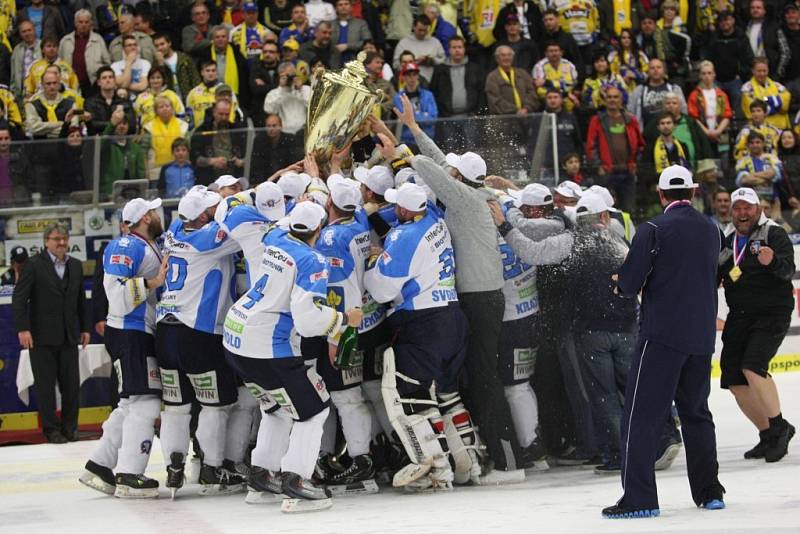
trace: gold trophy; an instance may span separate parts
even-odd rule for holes
[[[308,109],[305,139],[305,151],[314,157],[320,167],[327,166],[334,152],[339,152],[351,142],[373,110],[374,106],[382,100],[384,92],[370,90],[366,84],[367,73],[363,65],[366,54],[361,51],[356,60],[348,62],[343,69],[336,71],[324,72],[314,88]]]

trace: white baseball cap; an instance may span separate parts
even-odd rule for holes
[[[310,234],[319,228],[326,215],[325,209],[321,206],[312,201],[303,201],[296,204],[289,215],[289,229],[297,232]]]
[[[413,168],[409,167],[404,167],[395,174],[395,188],[399,188],[403,184],[410,181],[413,183],[417,183],[417,173]]]
[[[613,196],[608,189],[602,186],[598,185],[593,185],[583,194],[589,193],[599,195],[605,202],[610,211],[614,211],[615,212],[620,210],[615,209],[614,206],[615,202]]]
[[[395,178],[393,174],[387,167],[380,165],[376,165],[369,169],[363,167],[357,167],[353,172],[354,177],[377,195],[385,196],[386,190],[395,186]]]
[[[362,196],[358,187],[354,187],[347,179],[330,184],[330,197],[333,204],[338,208],[344,211],[353,212],[362,204]]]
[[[311,182],[311,177],[304,173],[288,172],[280,177],[277,182],[277,184],[283,192],[284,196],[294,199],[302,195]]]
[[[122,221],[130,225],[134,225],[140,221],[145,214],[151,210],[159,208],[162,204],[162,200],[158,198],[149,201],[141,198],[136,198],[127,202],[124,207],[122,213]]]
[[[553,203],[553,197],[548,187],[538,183],[527,184],[521,191],[508,190],[508,194],[514,198],[514,205],[518,208],[522,206],[541,206]]]
[[[698,187],[699,184],[694,184],[691,171],[684,167],[679,165],[673,165],[666,168],[659,176],[658,189],[663,191],[673,189],[692,189]]]
[[[743,201],[753,205],[759,205],[760,203],[758,196],[755,191],[751,188],[746,187],[742,187],[735,190],[731,195],[731,205],[739,201]]]
[[[581,188],[578,184],[574,182],[569,180],[565,180],[559,184],[555,189],[557,193],[565,197],[579,199],[583,193]]]
[[[425,210],[427,202],[427,195],[424,189],[416,184],[410,183],[406,183],[397,189],[391,188],[386,191],[384,197],[386,200],[408,210],[416,212]]]
[[[178,207],[179,216],[186,221],[194,221],[207,209],[220,203],[222,197],[217,193],[209,190],[203,187],[201,188],[196,186],[189,191],[179,202]]]
[[[576,206],[576,216],[578,217],[602,213],[608,211],[608,207],[606,202],[601,195],[594,193],[586,193],[581,197]]]
[[[222,175],[207,187],[209,191],[219,191],[219,189],[225,187],[229,187],[239,182],[243,190],[249,188],[249,180],[245,177],[241,177],[237,178],[231,175]]]
[[[487,172],[487,167],[483,158],[474,152],[466,152],[460,156],[454,153],[447,153],[446,158],[447,164],[455,168],[460,172],[462,176],[471,182],[481,184],[484,182]]]
[[[255,206],[259,213],[271,221],[276,221],[285,215],[285,202],[283,192],[279,186],[273,182],[265,182],[255,187]]]

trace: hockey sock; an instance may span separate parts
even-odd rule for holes
[[[329,408],[325,409],[308,420],[295,422],[291,430],[288,449],[281,461],[281,471],[295,473],[308,480],[312,476],[319,452],[324,422],[328,416]]]
[[[198,426],[195,434],[197,439],[204,454],[203,459],[203,463],[214,467],[220,467],[224,458],[224,453],[227,423],[231,406],[210,406],[202,405],[198,420]]]
[[[162,450],[162,454],[165,462],[169,462],[170,457],[173,452],[180,452],[185,458],[188,454],[190,439],[191,404],[184,404],[179,406],[167,405],[161,413],[161,424],[159,436]]]
[[[160,410],[160,399],[152,395],[130,396],[129,409],[122,426],[122,439],[117,466],[118,473],[144,474],[151,450],[154,433],[154,424]]]
[[[101,437],[90,456],[89,459],[98,464],[113,470],[117,463],[118,453],[122,443],[123,429],[123,424],[128,412],[129,403],[129,399],[120,399],[118,406],[112,411],[107,420],[103,423],[102,428],[103,432]]]
[[[251,454],[251,464],[276,472],[280,471],[282,458],[286,453],[289,443],[289,438],[293,423],[289,415],[283,409],[270,413],[263,413],[261,420],[256,445]]]
[[[387,414],[383,399],[380,380],[371,380],[362,383],[362,389],[364,396],[369,402],[380,425],[380,427],[387,436],[391,436],[394,428]],[[378,429],[373,428],[373,432],[377,435]]]
[[[259,403],[246,387],[240,386],[238,389],[238,400],[229,413],[225,441],[224,458],[232,461],[235,463],[239,463],[243,461],[249,442],[250,434],[253,418],[253,407]]]
[[[523,448],[530,446],[536,438],[536,429],[538,425],[538,406],[535,394],[529,382],[504,387],[504,393],[510,408],[512,418],[516,431],[519,444]]]
[[[322,453],[332,455],[336,453],[336,443],[337,435],[338,417],[336,409],[332,406],[324,423],[320,449]]]
[[[338,411],[347,445],[349,456],[354,457],[368,453],[371,434],[372,417],[359,387],[354,387],[346,390],[329,392]]]

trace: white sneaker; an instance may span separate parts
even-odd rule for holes
[[[486,486],[497,485],[508,485],[521,483],[525,481],[525,469],[519,469],[506,471],[494,469],[492,469],[478,478],[478,485]]]

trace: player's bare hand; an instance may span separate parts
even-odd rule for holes
[[[516,186],[509,180],[500,176],[495,175],[491,175],[486,177],[485,184],[490,187],[495,189],[506,190],[510,189],[512,190],[516,190],[520,189]]]
[[[774,257],[774,251],[770,247],[766,246],[760,246],[758,253],[758,260],[762,265],[767,266],[773,261]]]
[[[410,128],[416,125],[416,120],[414,114],[414,107],[407,95],[403,94],[400,97],[402,107],[402,111],[396,107],[392,109],[402,124]]]
[[[358,308],[353,308],[346,311],[347,319],[347,326],[356,327],[360,326],[362,322],[363,318],[363,313],[362,309]]]
[[[164,285],[169,269],[169,254],[165,254],[162,260],[161,265],[159,269],[159,273],[155,277],[148,280],[146,284],[148,288],[153,289],[159,288]]]
[[[502,225],[506,220],[501,207],[497,201],[491,200],[492,201],[487,201],[492,217],[496,226]]]
[[[384,159],[387,161],[391,161],[394,159],[396,152],[396,146],[388,136],[383,133],[378,133],[377,135],[380,141],[380,144],[376,145]]]

